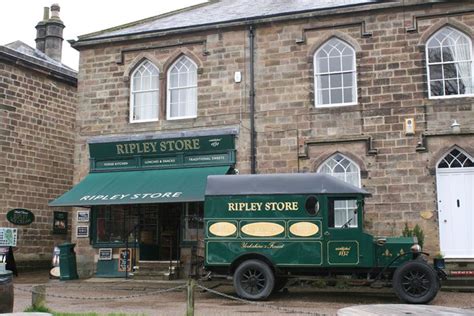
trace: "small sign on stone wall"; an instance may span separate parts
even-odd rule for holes
[[[78,211],[77,214],[77,222],[89,222],[89,211],[87,210],[85,211]]]
[[[76,229],[76,237],[79,238],[85,238],[89,237],[89,227],[87,226],[77,226]]]

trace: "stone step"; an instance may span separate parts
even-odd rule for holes
[[[137,268],[134,273],[134,279],[139,280],[171,280],[176,279],[179,275],[180,265],[180,261],[175,261],[171,262],[172,273],[170,273],[170,261],[141,261],[137,264]]]

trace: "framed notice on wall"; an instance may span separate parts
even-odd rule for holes
[[[53,214],[53,233],[56,234],[67,234],[67,233],[68,213],[66,212],[55,211]]]
[[[99,256],[98,260],[102,261],[111,260],[112,260],[113,256],[112,257],[113,251],[112,253],[112,248],[100,248],[99,251]]]
[[[122,248],[119,249],[119,254],[118,271],[120,272],[131,271],[131,266],[132,260],[131,262],[132,249]]]
[[[79,238],[85,238],[89,237],[89,227],[87,226],[77,226],[76,229],[76,237]]]
[[[77,211],[77,222],[89,222],[89,211],[87,210],[83,211]]]

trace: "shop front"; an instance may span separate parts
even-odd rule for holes
[[[189,266],[194,259],[190,255],[203,237],[203,204],[207,175],[233,174],[235,163],[235,134],[196,136],[173,138],[154,138],[149,136],[137,137],[133,140],[127,139],[109,141],[105,139],[89,142],[90,164],[90,173],[79,183],[69,191],[50,203],[51,206],[71,206],[88,208],[90,213],[87,223],[88,238],[95,253],[96,276],[127,276],[136,266],[140,267],[151,262],[169,262],[185,271],[184,267]],[[77,226],[84,225],[78,222]]]

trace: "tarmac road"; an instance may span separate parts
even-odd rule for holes
[[[67,281],[49,280],[47,276],[35,274],[29,275],[25,274],[14,280],[15,292],[15,300],[14,311],[22,311],[31,304],[31,285],[36,284],[47,284],[47,306],[54,311],[67,312],[127,313],[133,315],[184,315],[186,308],[186,292],[183,290],[165,293],[156,293],[163,289],[174,287],[181,284],[174,282],[153,282],[116,279],[94,279],[75,281]],[[211,316],[240,315],[252,314],[252,316],[269,315],[335,315],[338,309],[355,305],[368,304],[395,304],[400,303],[390,289],[351,288],[342,290],[330,288],[324,289],[318,289],[307,287],[291,287],[288,293],[278,293],[274,295],[267,301],[254,305],[231,300],[227,298],[198,290],[196,294],[195,315]],[[464,308],[474,312],[474,293],[439,292],[432,304],[437,305]],[[221,286],[214,289],[227,295],[235,295],[231,286]]]

